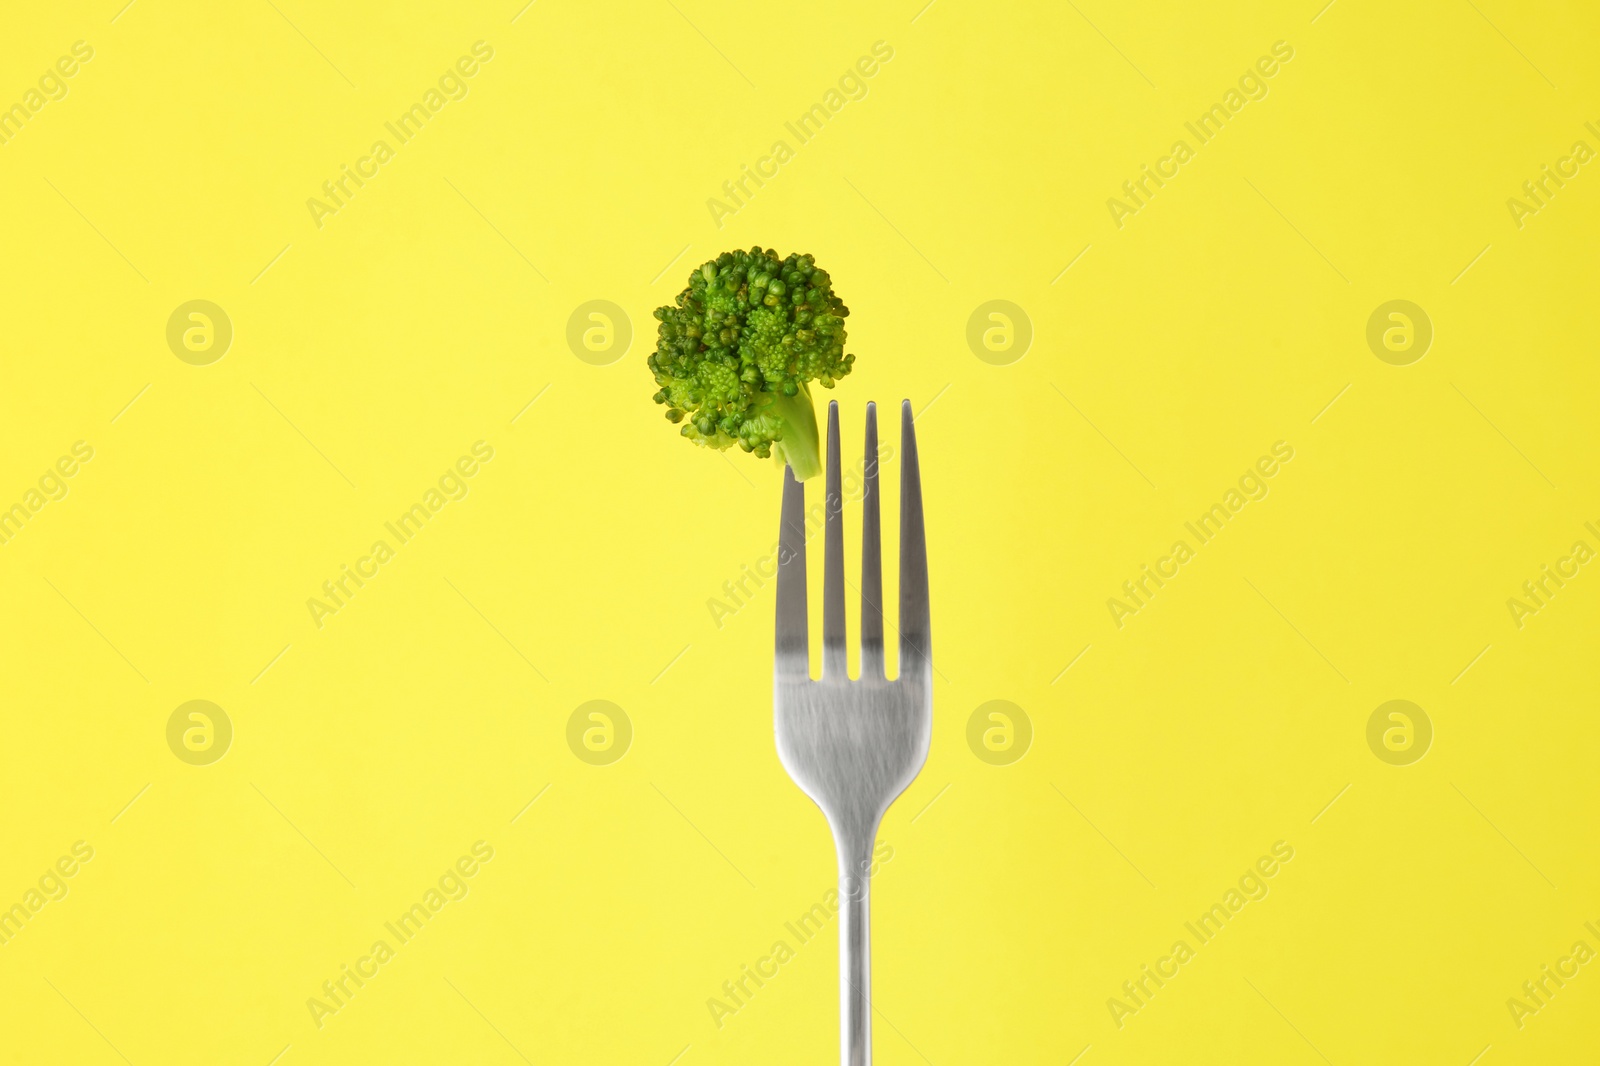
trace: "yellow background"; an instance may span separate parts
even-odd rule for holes
[[[824,1063],[838,1053],[834,926],[718,1028],[706,1004],[820,898],[835,874],[825,823],[776,762],[770,722],[771,586],[718,628],[706,603],[775,541],[780,480],[773,465],[691,449],[650,404],[651,311],[719,250],[753,244],[815,253],[848,303],[856,371],[837,389],[853,459],[865,400],[913,399],[922,449],[938,670],[932,755],[881,831],[896,851],[874,882],[876,1046],[879,1063],[1575,1063],[1600,1038],[1600,967],[1589,965],[1519,1030],[1505,1002],[1600,922],[1594,713],[1600,578],[1589,565],[1519,630],[1505,602],[1600,522],[1593,305],[1600,180],[1591,163],[1519,230],[1505,203],[1600,121],[1595,13],[1584,5],[1311,3],[989,5],[964,1],[769,6],[706,0],[415,5],[113,1],[12,9],[0,38],[0,103],[19,99],[79,39],[95,54],[0,152],[4,221],[0,503],[9,507],[78,439],[96,454],[0,553],[5,692],[0,767],[0,907],[15,904],[78,839],[96,854],[0,953],[0,1060],[22,1063]],[[1119,630],[1105,603],[1280,439],[1296,454],[1228,527]],[[479,439],[496,450],[469,486],[320,630],[305,605]],[[1296,849],[1270,886],[1120,1030],[1106,1005],[1279,839]],[[319,1029],[306,1004],[479,839],[496,849],[469,887]],[[1120,230],[1105,204],[1280,39],[1295,58]],[[305,204],[480,39],[495,57],[321,229]],[[1367,717],[1391,698],[1421,705],[1436,733],[1422,761],[1391,767],[1367,749]],[[1367,317],[1392,298],[1423,306],[1436,334],[1420,362],[1391,367],[1367,349]],[[584,765],[564,739],[573,708],[599,698],[626,709],[633,747],[613,766]],[[192,698],[221,705],[236,733],[224,759],[191,767],[166,746],[167,718]],[[235,337],[220,362],[192,367],[167,348],[167,317],[193,298],[224,307]],[[625,359],[595,367],[567,347],[568,316],[595,298],[625,307],[635,333]],[[1024,759],[992,767],[967,747],[967,717],[996,698],[1022,706],[1036,734]],[[1035,338],[1021,361],[990,366],[967,347],[967,318],[993,298],[1024,308]],[[894,55],[807,145],[784,130],[880,40]],[[782,137],[795,157],[719,230],[705,202]]]

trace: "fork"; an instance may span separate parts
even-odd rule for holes
[[[775,653],[775,731],[779,757],[794,782],[821,808],[833,832],[839,868],[842,1063],[846,1066],[871,1066],[869,888],[875,835],[884,813],[923,768],[930,744],[932,717],[931,655],[926,551],[919,468],[910,402],[902,404],[899,618],[899,671],[896,680],[885,679],[876,404],[867,404],[863,508],[860,679],[848,678],[845,633],[843,534],[838,404],[829,403],[824,513],[825,535],[822,677],[816,681],[809,677],[805,560],[805,489],[786,468],[780,530]]]

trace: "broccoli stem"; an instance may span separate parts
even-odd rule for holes
[[[773,443],[773,454],[780,465],[786,464],[793,470],[796,480],[802,481],[821,474],[823,469],[819,429],[809,390],[803,383],[795,396],[786,396],[775,392],[769,411],[784,423],[779,438]]]

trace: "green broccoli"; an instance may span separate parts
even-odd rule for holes
[[[702,445],[724,450],[735,444],[743,451],[787,463],[800,481],[822,473],[821,441],[808,385],[815,380],[828,389],[850,372],[855,356],[844,354],[846,305],[832,292],[830,276],[807,254],[780,258],[774,250],[755,248],[724,253],[696,269],[674,304],[658,308],[654,314],[659,323],[657,347],[647,360],[659,389],[653,400],[667,407],[666,418],[683,423],[680,434]]]

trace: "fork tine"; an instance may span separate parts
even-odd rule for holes
[[[902,460],[899,616],[900,639],[899,676],[926,678],[931,670],[931,652],[927,561],[920,475],[911,404],[905,399],[902,406]]]
[[[804,679],[809,675],[805,557],[805,504],[803,483],[796,480],[791,469],[786,466],[781,513],[777,590],[775,674]]]
[[[829,403],[827,455],[826,459],[823,654],[822,674],[824,678],[847,680],[847,654],[845,632],[844,578],[840,440],[838,406],[837,401]]]
[[[881,528],[878,468],[878,435],[875,403],[868,402],[866,419],[862,534],[861,677],[879,679],[884,676],[884,632],[881,551]]]

